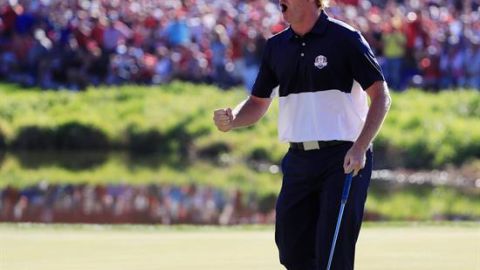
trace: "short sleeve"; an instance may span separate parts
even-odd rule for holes
[[[273,90],[279,83],[277,78],[272,68],[271,53],[271,41],[269,40],[266,45],[263,52],[262,60],[259,71],[252,90],[252,95],[257,97],[264,98],[270,98]]]
[[[378,63],[370,47],[367,42],[364,38],[359,32],[355,32],[351,41],[352,48],[349,48],[350,54],[350,66],[353,74],[353,78],[361,85],[364,90],[371,86],[374,82],[379,81],[385,81],[381,68]]]

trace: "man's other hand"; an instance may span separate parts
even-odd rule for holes
[[[349,150],[346,154],[343,167],[346,174],[353,172],[353,176],[356,176],[360,170],[364,168],[366,161],[365,150],[361,149],[360,149],[354,145]]]

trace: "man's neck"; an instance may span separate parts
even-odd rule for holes
[[[322,12],[322,10],[318,9],[316,10],[312,10],[312,12],[307,12],[304,17],[302,21],[297,22],[291,24],[291,27],[296,34],[302,36],[311,31],[319,17]]]

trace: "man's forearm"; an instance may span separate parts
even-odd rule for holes
[[[248,126],[253,124],[257,122],[265,113],[268,109],[272,99],[257,98],[251,96],[238,105],[233,111],[233,128],[238,128]]]
[[[370,145],[378,133],[386,116],[391,104],[391,98],[388,91],[386,84],[382,83],[379,85],[375,85],[372,87],[378,87],[378,89],[373,89],[373,91],[370,91],[371,102],[369,110],[366,119],[366,121],[360,135],[355,143],[356,147],[366,150]]]

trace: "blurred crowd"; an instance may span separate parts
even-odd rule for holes
[[[34,85],[49,89],[67,88],[75,90],[84,88],[89,85],[133,83],[144,84],[161,84],[176,79],[202,83],[213,83],[223,88],[244,83],[250,89],[255,78],[266,37],[272,27],[280,23],[280,15],[275,4],[265,0],[251,1],[191,0],[11,0],[1,6],[0,77],[4,80],[13,81],[27,86]]]
[[[224,88],[242,84],[247,89],[251,89],[255,79],[266,38],[286,28],[278,7],[278,1],[264,0],[78,0],[3,0],[0,4],[0,80],[15,82],[25,86],[39,86],[46,89],[64,89],[81,90],[89,85],[133,83],[140,84],[162,84],[176,79],[201,83],[209,83]],[[466,87],[480,89],[480,0],[332,0],[328,13],[333,17],[345,21],[360,30],[371,45],[376,54],[391,87],[400,91],[412,86],[434,90]]]
[[[45,183],[40,184],[22,189],[7,187],[0,192],[0,222],[87,223],[130,223],[153,224],[208,224],[221,225],[244,224],[271,224],[274,220],[274,208],[275,198],[261,200],[254,194],[245,194],[238,190],[228,192],[209,187],[201,187],[194,185],[183,186],[163,185],[134,186],[122,185],[49,185]]]
[[[343,0],[351,5],[333,5],[329,12],[334,17],[349,23],[361,31],[370,44],[380,63],[390,87],[400,92],[411,86],[434,91],[453,88],[474,88],[480,91],[480,0],[399,0],[395,1],[373,0]]]

